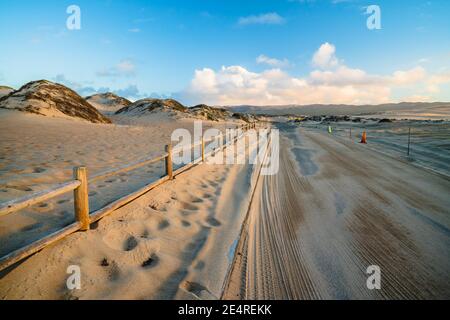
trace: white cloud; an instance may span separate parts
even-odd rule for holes
[[[256,62],[259,64],[266,64],[273,67],[277,67],[281,68],[289,66],[289,61],[286,59],[281,60],[273,58],[271,58],[267,56],[262,54],[263,55],[259,55],[256,59]]]
[[[268,13],[256,15],[252,15],[244,17],[240,17],[238,21],[239,26],[240,25],[262,24],[283,24],[285,21],[285,19],[275,12],[271,12],[273,13]]]
[[[322,44],[318,50],[315,53],[312,60],[313,65],[324,69],[336,66],[339,62],[335,55],[335,46],[327,42],[323,44]]]
[[[424,79],[426,75],[426,72],[424,68],[419,66],[407,71],[395,71],[392,77],[393,84],[402,85],[404,85],[418,82],[419,81]]]
[[[441,73],[430,76],[427,81],[427,88],[428,92],[433,93],[439,93],[441,90],[441,85],[446,84],[450,84],[450,71],[446,71],[448,72],[441,72]]]
[[[139,33],[141,30],[138,28],[132,28],[128,30],[129,32],[134,33]]]
[[[376,104],[396,101],[391,97],[398,96],[397,91],[408,92],[413,88],[415,92],[424,85],[435,86],[450,81],[450,74],[443,74],[439,76],[428,76],[426,70],[420,66],[407,70],[399,70],[387,75],[370,74],[363,70],[346,66],[335,56],[335,47],[331,44],[325,42],[313,56],[312,64],[318,68],[311,71],[308,75],[301,77],[292,76],[279,68],[273,66],[269,69],[261,72],[253,72],[241,66],[224,66],[218,70],[207,68],[196,70],[194,77],[186,90],[180,94],[180,98],[184,99],[190,103],[206,103],[216,105],[237,105],[241,104],[264,105],[303,104]],[[424,100],[428,97],[417,91],[416,99]],[[270,59],[265,56],[256,58],[264,63]],[[399,100],[413,98],[410,96],[400,96]]]

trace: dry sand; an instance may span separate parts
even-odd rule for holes
[[[0,299],[127,299],[220,298],[225,277],[232,261],[235,246],[248,205],[253,169],[252,165],[221,165],[201,164],[121,208],[92,226],[92,230],[73,234],[12,267],[0,273]],[[62,119],[50,119],[39,116],[7,112],[2,115],[2,150],[7,149],[3,161],[4,199],[12,198],[31,192],[22,187],[29,186],[34,191],[56,181],[63,181],[70,177],[72,165],[89,163],[92,173],[140,159],[141,157],[160,153],[172,130],[183,126],[192,130],[193,120],[172,120],[164,115],[152,115],[151,119],[143,119],[139,124],[101,125]],[[3,253],[43,235],[72,219],[71,195],[67,195],[65,203],[49,203],[3,217],[1,221],[1,249]],[[107,198],[134,191],[139,183],[146,183],[155,172],[153,167],[147,175],[133,172],[109,183],[123,184],[124,188],[105,192],[108,183],[103,187],[90,186],[94,205],[100,205]],[[69,291],[66,287],[68,265],[80,265],[82,276],[82,290]],[[230,127],[236,123],[208,123],[208,126]],[[40,173],[25,171],[38,166],[43,169]],[[59,210],[64,206],[68,207],[63,215]],[[148,155],[143,155],[143,150],[150,150]],[[135,183],[130,179],[137,176]]]
[[[368,147],[418,166],[422,166],[445,175],[450,176],[450,121],[441,121],[433,122],[427,121],[407,120],[379,123],[379,121],[374,121],[365,119],[360,123],[356,123],[345,121],[341,122],[319,123],[315,122],[301,123],[300,126],[309,128],[318,131],[327,132],[328,126],[332,127],[333,134],[348,139],[350,135],[350,128],[352,137],[356,140],[361,138],[362,131],[366,131],[367,135]],[[407,155],[408,145],[408,134],[410,128],[410,152],[409,156]]]
[[[90,176],[151,157],[158,156],[164,152],[164,145],[169,143],[171,133],[178,128],[186,128],[192,132],[194,127],[194,119],[172,119],[169,115],[154,113],[149,117],[143,117],[136,120],[123,117],[114,118],[115,124],[95,124],[80,120],[53,118],[7,110],[0,110],[0,195],[0,201],[11,200],[38,191],[48,189],[51,185],[71,179],[73,166],[86,165]],[[0,255],[4,255],[70,223],[73,219],[73,195],[68,193],[64,195],[4,217],[0,221]],[[162,161],[118,176],[112,176],[89,185],[90,205],[91,212],[111,202],[140,188],[164,174],[164,165]],[[203,128],[216,127],[220,129],[236,125],[232,123],[203,121]]]
[[[278,175],[265,177],[257,186],[256,195],[260,196],[253,201],[246,230],[237,249],[236,262],[223,298],[266,299],[400,299],[407,298],[430,299],[450,299],[450,197],[450,179],[375,152],[353,141],[306,129],[284,127],[280,158],[280,171]],[[381,269],[381,290],[369,290],[366,286],[367,275],[366,270],[369,265],[378,265]]]
[[[162,299],[185,298],[190,299],[205,298],[212,299],[220,297],[224,279],[232,257],[230,252],[237,237],[247,206],[251,167],[242,165],[228,166],[203,164],[181,174],[175,180],[153,190],[100,221],[93,230],[74,234],[32,256],[0,279],[0,298],[5,299]],[[82,280],[81,290],[68,291],[65,284],[67,277],[66,270],[69,265],[80,265]]]

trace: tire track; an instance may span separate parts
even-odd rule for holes
[[[253,202],[238,250],[244,261],[230,277],[234,284],[234,289],[226,290],[224,296],[247,299],[450,299],[450,236],[448,232],[450,223],[448,194],[450,190],[450,181],[422,170],[372,152],[359,145],[337,139],[333,136],[302,131],[282,130],[284,137],[280,141],[280,172],[276,175],[263,177],[255,188],[259,197]],[[379,265],[382,272],[382,290],[369,290],[366,286],[366,268],[371,265]],[[314,162],[319,170],[302,172],[303,168],[311,168],[311,162],[299,166],[296,161]],[[294,154],[299,150],[308,150],[308,158]],[[414,182],[420,177],[420,185]]]

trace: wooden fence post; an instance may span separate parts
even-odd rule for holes
[[[202,135],[201,146],[201,155],[202,161],[204,164],[205,160],[205,145],[204,138]]]
[[[74,204],[75,218],[80,224],[80,230],[84,231],[89,230],[90,225],[89,208],[88,190],[87,171],[86,167],[81,166],[79,167],[75,167],[73,173],[74,178],[82,183],[74,190]]]
[[[165,146],[165,150],[167,153],[167,155],[165,159],[166,174],[169,178],[171,181],[173,178],[173,172],[172,153],[172,145],[170,144]]]

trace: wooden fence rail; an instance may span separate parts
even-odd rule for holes
[[[244,132],[250,129],[256,128],[256,123],[240,126],[240,128],[243,132],[235,136],[229,141],[220,145],[209,152],[205,154],[205,143],[225,138],[223,134],[218,135],[208,139],[203,139],[190,145],[173,150],[171,144],[165,146],[165,154],[152,158],[146,159],[92,176],[88,178],[87,168],[83,166],[74,168],[74,180],[56,185],[47,190],[36,192],[32,194],[0,204],[0,217],[4,216],[68,192],[74,191],[74,204],[75,222],[22,248],[16,250],[0,258],[0,271],[33,254],[41,250],[47,246],[77,231],[84,231],[89,230],[89,226],[107,215],[137,198],[152,189],[171,179],[175,176],[185,171],[198,163],[205,162],[208,157],[234,143],[244,136]],[[164,176],[132,193],[110,203],[104,207],[93,212],[89,211],[88,183],[106,178],[110,176],[130,171],[146,165],[158,162],[164,160],[165,162],[165,176]],[[201,156],[173,171],[173,167],[172,154],[184,151],[184,147],[191,149],[197,146],[201,146]]]
[[[54,186],[47,190],[36,192],[30,195],[25,196],[21,198],[5,202],[0,205],[0,217],[10,214],[14,212],[28,207],[41,202],[65,193],[73,190],[80,186],[80,182],[77,180],[59,184]]]

